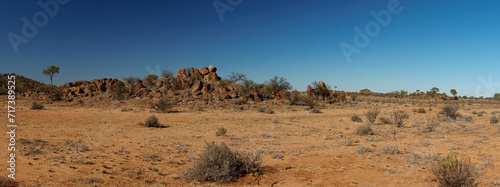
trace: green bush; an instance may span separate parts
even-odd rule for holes
[[[204,151],[200,154],[198,159],[194,163],[192,167],[188,169],[186,176],[192,180],[216,182],[227,182],[246,174],[261,172],[261,160],[260,153],[246,153],[230,150],[228,146],[224,143],[219,144],[213,143],[206,143]]]

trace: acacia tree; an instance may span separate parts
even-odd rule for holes
[[[52,80],[53,80],[53,76],[57,73],[59,73],[60,68],[55,66],[51,66],[47,68],[48,69],[43,70],[43,74],[50,77],[51,85],[53,85]]]
[[[439,88],[435,87],[434,87],[430,90],[433,91],[436,93],[437,93],[441,90]]]
[[[456,97],[457,93],[456,89],[451,89],[450,92],[454,97],[455,95]]]

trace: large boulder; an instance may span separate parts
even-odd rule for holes
[[[211,72],[204,77],[205,81],[210,82],[219,81],[221,79],[215,72]]]
[[[195,80],[198,80],[202,78],[203,77],[199,70],[195,68],[190,68],[188,73],[189,77]]]
[[[183,79],[187,79],[188,77],[187,73],[186,72],[185,68],[179,68],[177,71],[177,77]]]
[[[201,91],[203,94],[209,94],[210,92],[210,84],[204,84],[204,85]]]
[[[141,90],[140,88],[136,94],[137,97],[142,97],[146,96],[149,92],[150,90],[146,88],[141,88]]]
[[[208,67],[210,73],[211,72],[216,73],[217,69],[215,66],[211,65]]]
[[[327,90],[327,86],[326,85],[323,81],[319,81],[318,85],[318,89],[323,90]]]
[[[200,73],[204,76],[208,74],[210,72],[208,68],[206,67],[204,67],[200,69]]]
[[[136,80],[136,82],[134,82],[131,86],[131,95],[135,95],[141,88],[144,88],[144,85],[143,85],[141,80]]]
[[[191,88],[191,91],[194,92],[201,91],[203,87],[203,83],[199,80],[195,82]]]

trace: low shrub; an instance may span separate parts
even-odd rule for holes
[[[363,122],[363,121],[357,114],[353,114],[351,117],[351,121],[358,122]]]
[[[458,113],[459,107],[459,105],[447,105],[443,107],[441,113],[450,118],[454,120],[455,120],[461,115]]]
[[[373,108],[369,110],[365,115],[370,123],[373,124],[376,120],[377,117],[380,112],[381,111],[377,108]]]
[[[433,163],[431,170],[433,174],[436,178],[440,186],[475,186],[477,185],[475,180],[478,176],[478,172],[475,168],[475,165],[471,163],[469,158],[457,159],[457,152],[452,152],[445,157]]]
[[[499,120],[496,116],[492,116],[490,119],[490,124],[495,124],[499,122]]]
[[[211,143],[206,143],[204,151],[200,154],[198,159],[194,163],[187,171],[186,175],[188,179],[193,180],[215,182],[227,182],[246,174],[261,172],[261,160],[260,153],[245,153],[237,151],[232,151],[225,143],[217,144],[213,142]]]
[[[360,125],[362,126],[358,126],[356,130],[356,134],[361,135],[372,135],[373,133],[373,132],[370,125]]]
[[[149,117],[143,122],[138,123],[143,126],[150,127],[162,127],[162,126],[159,122],[158,118],[155,116],[153,115]]]
[[[33,102],[31,106],[31,109],[34,110],[39,110],[44,108],[44,105],[41,104],[37,102]]]
[[[407,118],[408,120],[409,116],[409,115],[405,113],[406,112],[399,110],[401,111],[395,111],[393,112],[394,124],[397,127],[403,127],[404,124]]]
[[[227,130],[225,128],[221,127],[222,128],[218,128],[216,132],[216,136],[224,136],[227,132]]]

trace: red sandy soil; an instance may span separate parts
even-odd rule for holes
[[[45,110],[30,110],[31,100],[17,100],[16,117],[19,126],[17,130],[17,161],[16,180],[23,186],[227,186],[429,186],[436,186],[437,182],[430,171],[433,155],[446,155],[452,151],[468,156],[477,165],[480,175],[477,180],[481,186],[492,186],[500,184],[499,166],[500,162],[500,126],[490,123],[490,117],[500,110],[499,104],[459,102],[461,116],[472,116],[474,122],[468,122],[463,118],[442,121],[436,131],[427,133],[421,132],[429,117],[438,115],[443,103],[413,100],[377,101],[372,97],[345,105],[323,105],[318,107],[323,113],[314,114],[304,110],[304,106],[292,106],[267,104],[259,104],[274,110],[275,114],[258,113],[254,106],[242,105],[243,111],[237,108],[241,106],[202,106],[204,111],[199,111],[191,106],[175,107],[178,113],[160,113],[140,102],[125,102],[111,101],[107,103],[89,104],[61,103],[45,104]],[[226,142],[231,149],[251,152],[262,151],[262,175],[248,175],[228,183],[187,181],[183,175],[202,151],[205,142]],[[397,128],[390,124],[383,124],[378,120],[372,127],[374,135],[356,135],[356,128],[367,123],[364,115],[373,106],[381,109],[380,117],[390,117],[394,109],[403,110],[410,115],[403,128]],[[166,128],[148,128],[137,124],[154,114]],[[8,158],[7,152],[8,136],[4,132],[0,139],[0,158],[4,164]],[[386,154],[383,147],[388,144],[396,144],[400,154]],[[6,119],[7,98],[2,98],[0,119]],[[221,127],[228,129],[226,136],[216,136],[216,130]],[[366,122],[353,122],[350,117],[356,113]],[[413,113],[413,109],[425,108],[426,113]],[[372,150],[364,153],[357,150],[363,146]],[[6,132],[6,120],[2,120],[1,131]],[[475,112],[487,112],[480,117]],[[352,141],[350,145],[346,145],[346,138]],[[7,176],[4,168],[1,174]]]

